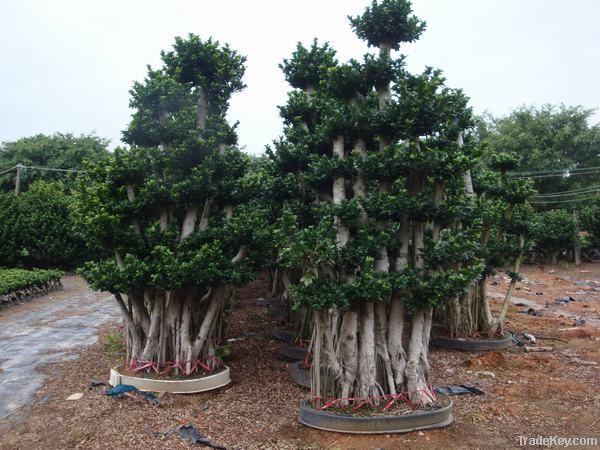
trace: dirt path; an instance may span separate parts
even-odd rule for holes
[[[568,341],[540,340],[553,351],[545,353],[527,353],[520,347],[482,354],[431,349],[432,381],[437,385],[475,384],[485,391],[485,396],[454,396],[455,423],[444,429],[398,435],[354,436],[318,431],[301,426],[297,420],[297,403],[309,397],[309,392],[291,383],[288,364],[276,357],[279,344],[270,337],[274,323],[264,307],[256,306],[255,299],[264,295],[264,285],[261,280],[240,290],[238,303],[230,320],[229,338],[233,338],[233,355],[225,361],[231,368],[233,383],[214,392],[191,395],[163,397],[158,407],[138,398],[112,399],[104,395],[104,387],[88,388],[92,379],[107,379],[109,368],[120,360],[107,343],[122,331],[116,322],[100,327],[100,341],[82,351],[78,360],[55,365],[53,369],[60,377],[49,378],[35,398],[46,398],[45,403],[33,407],[25,420],[0,436],[0,449],[61,449],[65,448],[164,449],[201,448],[181,439],[174,431],[178,425],[191,424],[226,449],[329,449],[475,449],[520,448],[518,436],[596,437],[600,442],[600,330],[592,326],[573,327],[573,313],[594,319],[600,314],[600,302],[591,285],[585,302],[545,307],[545,303],[579,290],[583,281],[600,281],[600,264],[589,264],[578,268],[524,267],[525,277],[540,284],[518,283],[517,295],[544,304],[543,309],[557,308],[557,315],[546,312],[540,317],[521,313],[528,308],[513,306],[509,312],[508,329]],[[502,292],[506,284],[501,273],[497,283],[489,287],[491,292]],[[76,391],[84,394],[82,400],[66,402],[65,398]],[[499,300],[494,299],[494,307],[498,308]]]
[[[23,406],[29,403],[48,376],[39,369],[53,363],[68,361],[77,358],[77,352],[80,347],[93,344],[97,341],[96,326],[118,318],[118,309],[110,295],[92,292],[78,276],[68,276],[63,278],[64,290],[52,292],[49,296],[36,298],[30,302],[8,306],[0,312],[0,342],[2,349],[0,353],[0,428],[13,422],[17,417],[11,417]]]

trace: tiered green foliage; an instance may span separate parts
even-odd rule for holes
[[[469,201],[461,191],[462,175],[472,163],[476,150],[472,145],[460,147],[449,138],[466,125],[453,120],[463,115],[467,122],[469,112],[464,112],[465,99],[461,92],[444,88],[440,72],[428,70],[422,75],[414,76],[401,69],[397,61],[381,63],[395,82],[395,97],[384,113],[378,110],[373,81],[369,83],[370,68],[374,71],[372,57],[367,56],[364,65],[355,61],[329,69],[323,76],[314,99],[309,103],[304,92],[293,91],[286,106],[281,107],[285,128],[286,139],[278,142],[273,157],[276,165],[288,174],[295,173],[307,186],[312,200],[322,200],[307,206],[318,216],[310,226],[297,221],[297,236],[290,240],[290,228],[282,228],[281,238],[288,243],[282,250],[281,261],[289,267],[303,267],[304,277],[296,289],[296,301],[320,308],[346,308],[355,302],[382,301],[395,289],[407,289],[412,293],[408,301],[413,308],[427,308],[452,297],[473,275],[474,268],[455,265],[459,259],[469,262],[473,255],[473,249],[459,248],[433,244],[430,238],[422,251],[433,253],[425,257],[427,267],[382,275],[375,272],[374,261],[381,246],[387,246],[392,254],[399,252],[400,244],[398,234],[401,219],[435,221],[442,225],[453,224],[459,213],[469,217]],[[306,63],[300,57],[309,54],[315,59],[326,53],[327,45],[320,48],[314,42],[311,50],[299,47],[292,62],[283,68],[296,88],[307,84],[295,81],[306,65],[323,68],[335,63],[331,55],[324,61]],[[338,205],[331,204],[331,183],[335,176],[347,177],[346,190],[359,173],[368,181],[366,195],[346,199]],[[448,186],[444,203],[434,205],[432,185],[409,193],[408,176],[416,173],[424,184],[427,179]],[[342,250],[336,247],[335,216],[352,231],[352,240]],[[338,275],[316,276],[317,269],[324,264],[342,272],[360,274],[351,284]],[[331,141],[339,135],[347,137],[346,157],[342,159],[331,153]],[[402,142],[379,151],[377,140],[382,131]],[[361,156],[352,146],[355,139],[364,139],[370,152]],[[455,233],[448,229],[444,238],[452,240],[469,237],[463,232]],[[284,220],[299,220],[289,206]],[[379,186],[388,183],[391,192],[381,192]],[[385,229],[378,229],[377,224],[383,221],[389,223]],[[434,274],[436,268],[445,269],[443,275]],[[347,102],[357,93],[360,100]],[[360,220],[364,211],[370,220]],[[296,72],[292,72],[292,64],[298,65]],[[303,122],[308,124],[308,131],[301,126]],[[374,122],[379,128],[369,128]]]
[[[429,68],[416,76],[405,69],[403,56],[392,57],[391,50],[418,39],[426,24],[411,14],[411,3],[405,0],[373,1],[362,16],[349,19],[357,35],[380,52],[340,64],[328,44],[319,46],[316,40],[309,49],[299,44],[292,57],[281,66],[293,90],[281,112],[284,122],[284,137],[276,143],[271,158],[282,180],[289,180],[290,190],[306,188],[300,196],[315,218],[307,221],[289,201],[279,222],[280,264],[303,273],[292,294],[297,305],[316,309],[315,352],[321,355],[315,367],[322,364],[329,375],[318,383],[317,395],[368,397],[407,389],[415,404],[428,404],[432,397],[426,385],[427,348],[432,308],[444,304],[461,292],[482,269],[477,257],[473,216],[474,201],[465,192],[463,176],[478,158],[478,149],[468,137],[463,143],[462,135],[472,126],[471,112],[462,91],[448,88],[440,71]],[[409,359],[405,358],[402,329],[404,307],[414,311]]]
[[[261,188],[261,176],[249,171],[250,159],[238,149],[235,129],[225,119],[231,95],[243,88],[244,58],[230,48],[210,39],[205,41],[191,34],[186,39],[176,38],[172,51],[162,52],[162,66],[157,69],[149,68],[146,79],[133,85],[130,104],[134,111],[132,121],[123,135],[131,147],[115,149],[114,153],[86,166],[77,195],[78,210],[76,215],[79,226],[97,244],[111,253],[111,258],[89,262],[82,273],[93,287],[115,293],[127,324],[128,362],[139,359],[155,361],[194,362],[214,355],[233,288],[252,279],[264,263],[264,255],[270,236],[264,221],[258,193]],[[128,307],[122,297],[123,293],[129,298]]]

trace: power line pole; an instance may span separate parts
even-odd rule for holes
[[[581,236],[579,230],[579,213],[578,209],[573,211],[574,218],[577,228],[577,240],[574,247],[574,260],[575,266],[580,266],[581,262]]]
[[[21,184],[21,178],[22,164],[18,163],[16,167],[16,171],[15,188],[15,196],[19,196],[20,192]]]

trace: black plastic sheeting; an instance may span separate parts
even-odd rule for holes
[[[216,444],[207,437],[201,433],[192,425],[188,425],[177,427],[177,432],[182,438],[190,440],[194,444],[200,444],[219,450],[228,450],[224,447]]]
[[[467,394],[478,395],[483,395],[486,393],[478,388],[474,386],[467,385],[463,385],[465,384],[457,386],[447,386],[435,387],[434,389],[436,392],[444,394],[448,396],[461,395]]]

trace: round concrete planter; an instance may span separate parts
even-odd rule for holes
[[[289,342],[294,338],[295,334],[294,332],[283,328],[279,327],[276,326],[273,331],[273,337],[278,340],[284,342],[288,343]]]
[[[308,400],[300,403],[299,420],[304,425],[323,430],[344,433],[365,434],[375,434],[402,433],[420,430],[445,427],[452,423],[453,419],[452,412],[453,402],[449,397],[438,393],[437,398],[444,406],[434,410],[428,410],[406,415],[397,415],[365,417],[338,414],[313,408]]]
[[[287,309],[285,306],[277,305],[272,305],[274,306],[269,306],[269,312],[270,316],[276,318],[285,317],[287,313]]]
[[[281,356],[290,360],[299,361],[303,361],[306,357],[308,349],[304,347],[295,346],[288,343],[284,343],[280,348],[279,353]]]
[[[293,381],[297,384],[301,386],[309,389],[311,388],[310,369],[305,369],[303,361],[296,361],[290,365],[291,376]]]
[[[121,384],[133,385],[139,390],[143,391],[160,392],[166,392],[184,394],[202,392],[216,389],[231,383],[229,367],[225,367],[225,370],[215,374],[198,378],[178,380],[162,380],[122,375],[115,369],[111,369],[109,383],[113,386]]]
[[[276,298],[261,298],[256,300],[256,306],[268,306],[277,305],[280,303],[280,299]]]
[[[432,344],[438,347],[467,351],[489,351],[505,349],[513,345],[513,335],[507,331],[503,337],[496,339],[475,339],[453,338],[438,335],[432,337]]]

